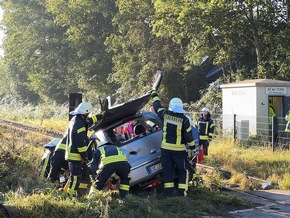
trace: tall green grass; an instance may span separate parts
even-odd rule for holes
[[[47,139],[32,134],[15,132],[8,128],[0,127],[0,135],[3,142],[0,151],[0,175],[1,179],[0,190],[3,194],[1,201],[8,206],[13,217],[29,218],[60,217],[67,217],[71,218],[78,217],[90,218],[97,217],[170,217],[196,217],[212,215],[225,215],[227,211],[234,209],[248,208],[248,204],[237,198],[224,195],[218,191],[211,190],[206,187],[194,188],[190,186],[187,198],[181,197],[175,197],[167,198],[163,196],[163,187],[161,186],[137,193],[129,195],[125,202],[119,199],[118,193],[114,192],[110,192],[96,191],[93,195],[75,198],[69,198],[60,192],[47,180],[42,180],[38,178],[38,166],[44,150],[41,145],[47,143]]]
[[[243,208],[248,206],[239,199],[223,195],[218,190],[205,185],[199,188],[190,187],[187,198],[165,198],[162,193],[162,186],[129,196],[125,202],[120,201],[117,194],[113,192],[97,192],[91,196],[70,199],[63,196],[47,181],[38,179],[38,166],[44,150],[42,146],[48,142],[46,138],[31,134],[15,132],[7,128],[0,127],[1,144],[0,149],[0,190],[4,195],[3,202],[10,207],[14,217],[195,217],[211,215],[223,215],[232,208]],[[289,150],[277,150],[273,153],[271,147],[256,147],[246,146],[225,138],[217,138],[210,144],[209,155],[205,159],[204,163],[231,171],[233,175],[228,183],[239,183],[243,189],[259,188],[256,184],[252,184],[245,176],[246,175],[269,180],[278,184],[280,189],[290,189]],[[9,99],[1,99],[0,104],[1,117],[26,122],[33,124],[64,131],[67,125],[68,111],[67,105],[45,104],[37,106],[29,105]],[[221,183],[222,179],[218,175],[211,175],[211,180],[216,183]]]
[[[209,149],[209,156],[205,159],[205,163],[209,165],[214,166],[220,167],[228,170],[234,173],[233,182],[242,182],[245,178],[244,176],[249,176],[255,177],[277,183],[280,189],[290,189],[290,185],[288,181],[290,169],[290,151],[279,148],[273,152],[270,146],[257,147],[245,146],[236,142],[236,144],[233,140],[225,138],[220,138],[211,143]],[[246,189],[250,187],[245,186]],[[243,176],[238,176],[240,175],[245,175]]]

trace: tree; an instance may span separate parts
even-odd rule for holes
[[[154,6],[157,12],[154,20],[152,23],[154,32],[159,36],[164,37],[170,37],[180,44],[184,44],[187,48],[185,57],[189,65],[196,64],[201,61],[204,56],[208,55],[213,59],[215,64],[222,66],[226,77],[228,74],[228,80],[243,78],[275,78],[278,72],[284,72],[288,67],[281,67],[289,64],[289,45],[285,47],[285,42],[289,40],[289,31],[286,27],[287,24],[283,6],[275,1],[212,1],[196,1],[186,0],[169,2],[160,0],[154,0]],[[290,77],[284,73],[279,75],[285,79]]]
[[[26,1],[21,0],[17,1],[5,1],[2,6],[5,10],[3,23],[6,27],[6,39],[4,43],[5,55],[5,60],[10,70],[11,76],[18,79],[17,89],[19,93],[26,93],[32,91],[30,100],[35,100],[35,94],[38,94],[43,100],[50,99],[62,102],[67,100],[67,94],[75,84],[76,80],[71,79],[69,84],[66,82],[69,76],[68,72],[67,63],[73,54],[64,36],[65,29],[54,24],[52,15],[46,11],[44,2],[40,0],[32,0]]]
[[[171,38],[165,37],[161,37],[155,33],[152,27],[152,21],[156,15],[156,11],[151,0],[140,0],[136,1],[130,0],[121,0],[116,2],[119,10],[114,19],[114,23],[116,30],[106,42],[110,49],[114,54],[114,73],[110,76],[110,80],[119,84],[118,94],[123,99],[137,96],[150,90],[156,70],[163,70],[166,76],[162,82],[161,92],[167,95],[164,100],[168,102],[170,98],[178,96],[186,101],[194,100],[199,97],[199,89],[204,83],[202,77],[197,78],[199,75],[195,73],[197,71],[187,67],[184,57],[185,48]]]
[[[95,94],[113,93],[114,91],[113,85],[108,85],[107,78],[112,71],[112,53],[108,52],[104,43],[107,37],[113,32],[112,19],[116,10],[115,5],[115,1],[94,1],[88,0],[78,1],[56,0],[48,0],[47,3],[48,10],[55,16],[55,23],[67,29],[65,34],[71,46],[75,51],[75,56],[72,63],[69,66],[69,70],[74,77],[77,78],[79,87],[85,91],[89,91],[93,90]]]

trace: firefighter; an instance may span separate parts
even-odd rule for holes
[[[88,144],[88,140],[87,133],[89,125],[86,120],[90,115],[93,111],[92,105],[88,102],[83,102],[73,111],[69,113],[74,116],[71,118],[67,131],[66,152],[65,157],[68,162],[69,169],[70,173],[70,184],[67,193],[71,196],[76,195],[82,178],[84,168],[87,166],[88,160],[87,148]],[[93,120],[96,122],[102,119],[103,115],[99,114],[94,116]]]
[[[46,151],[43,156],[40,165],[40,171],[39,169],[40,178],[47,178],[48,174],[50,170],[50,166],[51,158],[56,146],[60,140],[59,138],[55,138],[52,140],[47,144],[46,143],[43,147],[47,150]]]
[[[58,183],[57,182],[59,178],[59,174],[63,168],[63,170],[68,170],[68,163],[65,159],[66,144],[67,138],[67,131],[60,141],[57,145],[55,149],[54,153],[52,156],[50,170],[48,178],[54,183]]]
[[[186,115],[189,120],[190,124],[192,128],[192,132],[194,140],[195,148],[195,153],[194,157],[190,157],[188,160],[188,171],[189,175],[188,176],[188,182],[195,182],[192,180],[197,177],[196,172],[196,164],[199,154],[199,134],[198,129],[195,124],[192,120],[191,117]]]
[[[151,93],[152,100],[154,109],[163,122],[163,134],[161,146],[161,163],[163,168],[164,180],[164,192],[165,196],[172,196],[174,191],[174,172],[176,169],[178,176],[178,196],[186,196],[188,187],[187,175],[188,175],[187,167],[188,167],[187,155],[191,156],[193,156],[195,147],[194,140],[192,134],[192,128],[188,119],[185,114],[182,101],[178,98],[174,98],[170,101],[168,110],[162,107],[159,96],[154,89]],[[186,149],[186,144],[188,145],[189,149],[187,154]]]
[[[269,141],[272,142],[272,138],[275,143],[278,135],[277,126],[277,115],[274,107],[271,100],[269,100]],[[274,124],[272,127],[272,123]]]
[[[272,124],[272,117],[276,117],[276,114],[275,109],[273,105],[271,100],[269,100],[269,122],[271,126]]]
[[[199,132],[199,143],[200,147],[202,147],[204,151],[204,155],[206,156],[208,155],[208,151],[209,143],[211,142],[214,132],[214,124],[212,118],[211,120],[211,115],[208,108],[206,107],[202,109],[202,112],[201,117],[198,118],[197,124]]]
[[[285,130],[285,132],[290,132],[290,110],[289,110],[285,117],[285,119],[287,122]]]
[[[98,145],[98,149],[94,152],[93,156],[93,160],[90,167],[93,177],[95,177],[96,185],[97,190],[103,190],[107,182],[114,173],[115,175],[113,181],[114,185],[120,178],[120,184],[119,188],[120,198],[125,198],[129,191],[130,186],[129,185],[130,177],[129,179],[129,174],[131,167],[127,160],[126,155],[124,155],[118,147],[110,142],[106,141],[101,141]]]
[[[59,179],[59,175],[62,169],[64,170],[68,170],[68,163],[65,159],[66,144],[67,138],[67,129],[63,137],[59,143],[58,143],[52,156],[50,170],[48,178],[50,178],[51,182],[56,183],[57,183],[58,179]],[[96,150],[96,146],[94,146],[95,140],[92,140],[89,145],[89,148],[87,149],[88,155],[88,160],[91,160],[93,151]],[[94,124],[98,121],[97,115],[93,115],[92,117],[87,117],[86,120],[87,125],[90,126]]]

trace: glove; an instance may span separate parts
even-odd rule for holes
[[[106,113],[106,111],[102,111],[102,112],[96,115],[94,115],[92,116],[92,120],[94,124],[100,121],[101,120],[102,120]]]

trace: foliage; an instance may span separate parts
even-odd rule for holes
[[[27,99],[31,102],[45,101],[65,102],[69,92],[84,92],[88,97],[111,95],[120,103],[131,98],[140,96],[150,90],[155,72],[160,69],[164,71],[165,75],[160,91],[166,104],[173,97],[179,97],[186,103],[197,102],[196,109],[205,104],[218,113],[220,93],[216,93],[207,99],[196,102],[206,95],[207,82],[204,76],[210,71],[202,65],[207,58],[212,66],[220,66],[222,70],[221,82],[226,83],[238,80],[261,78],[289,80],[289,43],[290,31],[287,13],[288,7],[283,1],[205,1],[177,0],[170,1],[150,0],[69,1],[65,0],[20,0],[18,1],[2,1],[1,6],[4,10],[4,18],[2,24],[6,33],[4,44],[5,54],[4,70],[1,74],[0,84],[7,82],[4,87],[9,88],[23,99]],[[6,94],[6,91],[2,88],[0,95]]]
[[[289,47],[284,45],[285,39],[289,40],[289,29],[287,25],[286,4],[280,4],[274,1],[268,1],[264,2],[258,1],[190,1],[189,0],[165,2],[166,1],[154,0],[154,6],[157,12],[152,24],[154,33],[161,37],[170,37],[178,43],[187,47],[187,51],[184,56],[190,64],[195,64],[201,61],[206,55],[212,58],[214,63],[222,67],[225,76],[230,75],[230,80],[250,78],[275,78],[275,72],[290,69],[286,66],[289,61]],[[290,79],[285,73],[280,76]]]
[[[79,87],[85,91],[93,90],[99,94],[107,93],[106,94],[114,93],[107,81],[107,77],[112,70],[112,53],[107,51],[107,47],[103,44],[108,36],[113,33],[112,20],[116,10],[114,1],[93,1],[85,0],[83,1],[47,0],[47,8],[55,17],[54,22],[57,24],[66,28],[65,36],[70,45],[75,51],[73,60],[68,67],[71,75],[77,78]]]
[[[14,96],[5,95],[7,96],[0,98],[0,108],[1,114],[0,118],[8,119],[22,122],[32,124],[32,125],[44,127],[64,132],[68,124],[68,113],[69,109],[67,104],[60,105],[54,102],[49,102],[35,105],[28,103],[28,104],[22,100],[20,100]]]

